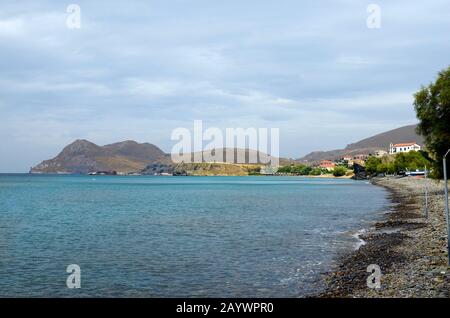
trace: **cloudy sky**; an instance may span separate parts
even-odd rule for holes
[[[154,143],[169,152],[175,142],[170,140],[171,131],[178,127],[191,128],[195,119],[203,119],[205,127],[280,127],[280,154],[287,157],[298,157],[314,150],[336,149],[373,134],[416,122],[411,96],[423,84],[427,84],[435,78],[437,72],[450,64],[450,2],[446,0],[411,1],[339,0],[330,1],[228,0],[90,1],[1,1],[0,12],[0,172],[23,172],[44,159],[52,157],[73,140],[84,138],[101,145],[128,139]],[[75,2],[81,9],[81,29],[67,28],[67,6]],[[381,8],[381,28],[367,28],[367,7],[374,2]]]

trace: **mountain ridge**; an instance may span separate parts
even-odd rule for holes
[[[114,171],[121,173],[137,172],[147,174],[175,171],[180,164],[172,162],[171,155],[166,153],[156,146],[150,143],[141,143],[131,140],[122,141],[101,146],[84,139],[78,139],[65,147],[55,158],[44,161],[30,169],[30,173],[62,173],[73,174],[77,173],[84,174],[95,171]],[[408,125],[375,135],[347,145],[346,148],[327,151],[314,151],[303,157],[294,161],[289,159],[279,158],[280,165],[285,165],[297,162],[314,162],[326,159],[333,160],[346,156],[353,156],[361,154],[369,154],[379,150],[387,151],[390,143],[410,142],[414,141],[423,146],[423,138],[416,133],[416,125]],[[254,164],[263,164],[267,160],[261,161],[262,156],[269,159],[266,154],[255,150],[235,149],[235,156],[239,151],[245,158],[244,162],[233,161],[235,165],[244,165],[249,164],[249,154],[255,154],[258,161]],[[217,167],[225,167],[227,171],[234,171],[229,165],[225,166],[219,162],[208,162],[203,159],[203,163],[214,164],[205,166],[198,163],[191,163],[192,167],[187,163],[183,164],[188,168],[205,170],[210,169],[221,170]],[[196,153],[190,153],[191,162]],[[226,153],[226,148],[216,150]],[[210,150],[205,150],[202,155],[208,154]],[[241,172],[247,169],[241,167]]]
[[[141,144],[130,140],[99,146],[85,139],[78,139],[65,147],[54,159],[45,160],[31,169],[29,173],[76,173],[85,174],[94,171],[106,171],[129,172],[138,171],[144,169],[149,162],[167,162],[167,156],[163,151],[153,144],[145,143]]]
[[[314,151],[296,160],[303,162],[313,162],[326,159],[331,160],[335,160],[347,155],[350,156],[354,156],[360,154],[367,155],[378,150],[388,151],[389,145],[390,143],[413,142],[417,142],[419,145],[424,146],[424,141],[423,137],[417,134],[416,131],[417,124],[404,126],[377,134],[347,145],[345,149],[337,149],[326,151]]]

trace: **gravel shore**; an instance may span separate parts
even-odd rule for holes
[[[391,212],[386,214],[385,220],[376,223],[373,228],[361,237],[367,243],[351,254],[342,257],[339,262],[339,267],[332,273],[325,276],[328,288],[318,297],[433,297],[446,298],[450,297],[450,269],[447,265],[447,235],[444,202],[444,183],[428,179],[429,199],[429,219],[424,218],[424,184],[425,180],[411,177],[399,178],[386,177],[372,179],[373,184],[385,187],[390,193],[390,198],[394,204]],[[375,264],[381,267],[381,288],[377,290],[368,288],[366,282],[369,275],[366,268],[371,264]]]

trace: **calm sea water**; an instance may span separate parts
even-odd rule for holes
[[[337,255],[354,248],[358,240],[350,235],[379,217],[387,203],[384,190],[361,181],[288,177],[155,177],[0,175],[0,296],[67,297],[97,296],[118,297],[298,297],[317,292],[322,286],[319,273],[330,270]],[[66,266],[77,263],[81,268],[81,289],[66,288]]]

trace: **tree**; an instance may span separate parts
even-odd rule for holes
[[[303,165],[296,165],[291,168],[291,172],[294,174],[298,175],[302,175],[303,169],[306,167]]]
[[[301,174],[304,175],[309,175],[311,173],[312,169],[313,168],[309,166],[305,166],[302,170]]]
[[[366,170],[369,175],[373,175],[373,174],[377,173],[378,166],[382,163],[380,158],[375,157],[371,156],[366,160],[365,167]]]
[[[400,172],[404,172],[407,170],[406,153],[399,153],[395,155],[395,159],[394,164],[395,170],[397,173]]]
[[[309,175],[312,169],[310,166],[299,164],[297,165],[283,166],[279,168],[277,172],[280,173],[290,174],[301,175]]]
[[[291,172],[291,168],[293,167],[289,166],[282,166],[281,168],[280,166],[277,172],[279,173],[283,173],[290,174]]]
[[[338,177],[346,175],[347,171],[347,168],[343,166],[336,166],[333,171],[333,175],[336,177]]]
[[[320,175],[322,174],[322,170],[320,168],[316,167],[317,168],[313,168],[310,172],[309,174],[311,175],[318,176],[316,175]]]
[[[407,170],[412,171],[419,170],[423,170],[427,167],[430,167],[431,163],[424,154],[424,152],[411,151],[407,153],[400,153],[396,155],[394,163],[399,169],[403,171]]]
[[[417,130],[418,133],[424,136],[426,147],[435,160],[433,166],[434,176],[439,178],[442,177],[442,160],[443,156],[450,147],[450,66],[448,68],[440,72],[435,82],[426,87],[422,87],[414,96],[415,97],[414,106],[419,123]]]

